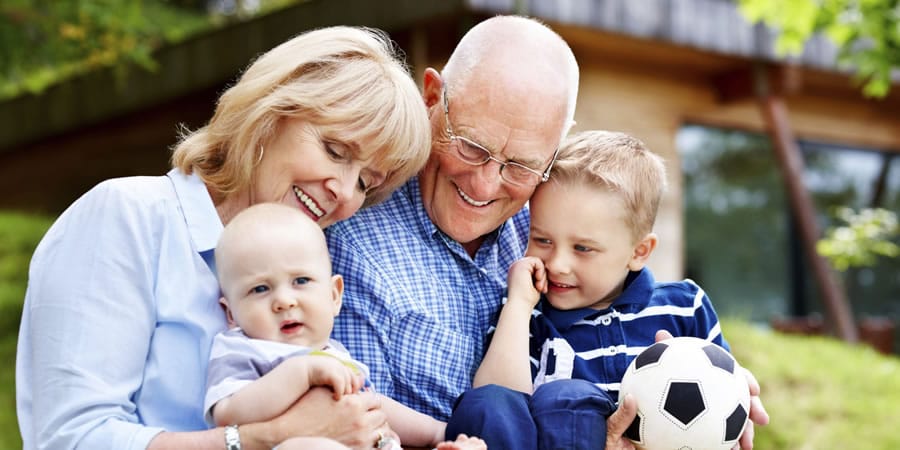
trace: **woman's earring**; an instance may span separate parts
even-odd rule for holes
[[[261,161],[263,157],[264,153],[264,148],[261,144],[260,146],[260,149],[258,157],[256,162],[257,166]]]

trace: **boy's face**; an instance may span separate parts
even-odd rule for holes
[[[328,341],[333,325],[334,318],[340,310],[343,282],[340,276],[332,276],[326,247],[320,235],[305,233],[301,227],[285,230],[275,225],[273,229],[249,235],[231,244],[227,256],[218,268],[223,294],[222,304],[226,307],[229,318],[251,338],[283,342],[313,348],[322,348]],[[260,228],[269,224],[259,223]]]
[[[526,255],[540,258],[545,264],[549,283],[547,297],[554,307],[565,310],[587,307],[604,310],[622,291],[625,278],[629,271],[642,269],[645,257],[641,257],[641,243],[636,243],[625,221],[626,209],[618,196],[602,188],[582,182],[548,182],[539,186],[530,202],[531,228]]]

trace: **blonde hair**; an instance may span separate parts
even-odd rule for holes
[[[182,136],[172,155],[172,165],[186,173],[195,173],[214,191],[225,197],[247,187],[262,148],[275,134],[282,119],[299,118],[319,127],[322,132],[348,143],[367,144],[367,149],[352,145],[354,158],[373,157],[373,165],[391,168],[383,183],[368,193],[364,207],[384,199],[425,164],[430,150],[430,128],[425,106],[417,87],[394,44],[383,32],[375,29],[339,26],[310,31],[296,36],[263,54],[248,67],[238,81],[219,98],[214,115],[206,126]]]
[[[667,186],[664,160],[649,150],[642,141],[625,133],[605,131],[585,131],[572,134],[564,140],[552,170],[550,182],[563,183],[589,183],[608,190],[619,195],[622,199],[626,209],[626,222],[632,232],[634,238],[638,239],[652,231],[661,197]]]

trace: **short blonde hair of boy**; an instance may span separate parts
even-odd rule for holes
[[[625,133],[596,130],[575,133],[566,138],[561,145],[557,159],[552,169],[550,181],[558,183],[589,183],[619,195],[622,199],[626,209],[626,224],[632,231],[633,239],[639,239],[652,231],[661,198],[667,186],[664,162],[662,158],[652,152],[638,139]]]
[[[373,156],[375,166],[391,168],[383,183],[368,193],[364,207],[382,200],[425,165],[430,151],[430,124],[424,102],[418,89],[393,42],[382,31],[361,27],[338,26],[310,31],[297,36],[264,53],[246,69],[238,82],[220,96],[212,119],[205,127],[183,135],[172,156],[172,165],[186,173],[196,173],[210,188],[225,196],[246,188],[266,142],[276,134],[281,119],[298,118],[317,126],[321,131],[347,143],[368,143],[367,148],[353,148],[353,158]]]

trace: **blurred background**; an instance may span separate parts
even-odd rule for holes
[[[900,209],[900,3],[896,0],[243,0],[1,0],[0,5],[0,337],[0,448],[19,448],[14,409],[14,364],[16,335],[31,251],[54,218],[85,191],[108,177],[164,174],[179,130],[200,128],[212,114],[217,97],[254,57],[301,31],[331,25],[362,25],[384,29],[399,44],[417,81],[426,67],[440,68],[461,35],[476,22],[498,13],[526,14],[544,21],[569,42],[582,69],[575,130],[600,128],[630,132],[666,159],[670,186],[656,222],[661,244],[650,263],[659,280],[691,278],[703,286],[726,322],[725,332],[737,355],[760,379],[773,424],[758,431],[757,448],[900,448],[900,438],[887,433],[900,419],[899,353],[900,267],[897,213]]]

